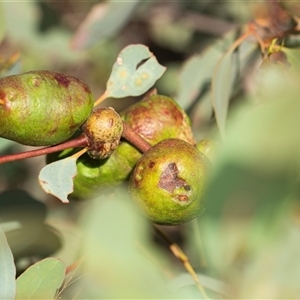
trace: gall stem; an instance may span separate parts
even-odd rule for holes
[[[5,155],[0,157],[0,164],[34,157],[48,154],[61,151],[70,148],[77,148],[84,147],[84,148],[88,146],[88,141],[85,135],[81,134],[80,136],[76,138],[62,143],[57,145],[36,149],[20,153]],[[125,122],[123,120],[123,130],[122,137],[125,139],[142,152],[146,151],[152,146],[136,132]]]
[[[74,139],[67,141],[57,145],[46,147],[20,153],[12,154],[1,156],[0,157],[0,164],[15,161],[34,157],[38,156],[45,155],[56,152],[62,151],[62,150],[70,148],[85,147],[87,146],[87,140],[86,136],[82,134],[78,137]]]
[[[139,150],[144,153],[145,152],[151,147],[151,144],[150,144],[135,131],[125,122],[123,120],[123,130],[122,137],[126,139],[128,141]]]

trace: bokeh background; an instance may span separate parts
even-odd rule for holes
[[[191,222],[178,226],[160,226],[161,230],[182,248],[196,272],[209,298],[299,298],[300,252],[299,192],[300,148],[299,131],[300,125],[299,86],[299,49],[298,26],[299,4],[282,1],[81,1],[48,1],[8,2],[0,1],[0,77],[40,69],[58,71],[78,77],[90,86],[96,99],[103,93],[114,62],[119,52],[126,46],[132,44],[145,44],[167,70],[155,85],[159,93],[173,97],[189,114],[196,139],[211,138],[219,141],[220,147],[213,164],[202,214]],[[91,200],[64,205],[41,189],[37,179],[39,171],[45,164],[45,156],[0,165],[0,223],[6,234],[15,258],[18,275],[31,264],[47,256],[60,257],[70,269],[66,283],[57,297],[64,299],[80,299],[121,298],[126,299],[167,298],[171,299],[203,298],[183,264],[173,255],[165,241],[153,231],[152,226],[132,209],[126,186]],[[33,149],[0,138],[1,155]],[[111,106],[120,111],[143,96],[106,100],[102,105]],[[255,32],[236,47],[231,48],[235,40],[251,27]]]

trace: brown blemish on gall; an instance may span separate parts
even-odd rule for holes
[[[56,128],[53,128],[46,133],[50,136],[51,136],[56,134],[58,130],[58,128],[54,127]]]
[[[163,171],[160,177],[160,179],[158,185],[161,188],[171,193],[176,189],[174,188],[179,188],[183,187],[185,190],[187,186],[188,187],[189,187],[186,182],[186,181],[181,178],[178,177],[178,169],[176,163],[172,162],[170,162]]]
[[[155,166],[155,162],[154,161],[150,161],[148,167],[149,165],[150,170],[151,169]]]
[[[39,87],[42,81],[42,79],[38,77],[34,77],[30,79],[29,82],[30,85],[35,87]]]
[[[59,73],[56,73],[55,76],[55,78],[59,84],[67,88],[68,88],[71,82],[72,81],[76,83],[81,86],[86,94],[91,94],[91,90],[88,85],[83,82],[77,78],[73,76],[71,80],[67,75]]]
[[[9,110],[10,109],[9,104],[9,102],[7,98],[7,94],[4,91],[0,90],[0,106],[2,106],[2,109],[7,110]]]
[[[70,83],[70,79],[66,76],[64,74],[56,73],[55,76],[55,80],[61,85],[67,88],[68,88],[68,87]]]
[[[175,197],[178,199],[176,200],[183,201],[188,201],[188,196],[184,195],[179,195]]]
[[[0,103],[3,104],[5,103],[6,93],[2,90],[0,90]]]
[[[136,187],[140,187],[141,183],[141,180],[140,180],[135,177],[134,177],[133,181],[134,183],[135,188]]]

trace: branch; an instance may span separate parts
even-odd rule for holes
[[[151,147],[151,144],[150,144],[135,131],[125,122],[123,120],[123,130],[122,137],[126,139],[128,141],[134,146],[142,152],[144,153],[145,152]]]
[[[189,274],[190,274],[194,281],[199,291],[204,299],[209,299],[203,287],[200,282],[199,278],[191,265],[187,256],[176,243],[169,238],[164,232],[160,230],[157,226],[153,225],[154,230],[168,245],[170,249],[173,254],[183,265]]]
[[[78,137],[74,139],[67,141],[57,145],[36,149],[33,150],[20,153],[12,154],[1,156],[0,157],[0,164],[15,161],[34,157],[48,154],[61,151],[70,148],[82,147],[86,147],[87,145],[87,141],[86,136],[82,134]]]
[[[34,157],[48,154],[61,151],[69,148],[88,147],[88,141],[85,135],[81,134],[80,136],[76,138],[62,143],[57,145],[36,149],[20,153],[5,155],[0,157],[0,164],[15,161]],[[125,122],[123,120],[123,130],[122,137],[129,141],[130,143],[142,152],[146,151],[152,146],[144,139]]]

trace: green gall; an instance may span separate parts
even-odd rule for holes
[[[0,136],[4,138],[12,140],[22,144],[34,146],[44,146],[56,144],[63,142],[70,138],[84,122],[92,111],[94,100],[91,90],[87,85],[78,79],[72,76],[56,72],[44,71],[33,71],[17,75],[8,76],[0,79]]]
[[[147,96],[140,101],[130,106],[120,113],[121,117],[132,128],[152,145],[157,143],[162,140],[170,138],[178,138],[186,141],[194,145],[196,142],[194,139],[190,124],[190,120],[182,108],[171,97],[156,95]],[[126,141],[122,141],[109,158],[99,161],[94,160],[86,154],[80,157],[77,162],[78,175],[74,179],[74,193],[70,196],[80,199],[84,199],[92,196],[96,193],[105,189],[112,188],[122,183],[129,178],[130,174],[138,160],[143,155],[132,145]]]
[[[133,200],[143,215],[155,223],[165,225],[177,225],[191,220],[197,216],[201,210],[204,192],[209,170],[210,164],[209,160],[194,146],[180,139],[168,139],[160,142],[149,149],[138,161],[131,176],[129,188],[131,196]]]

